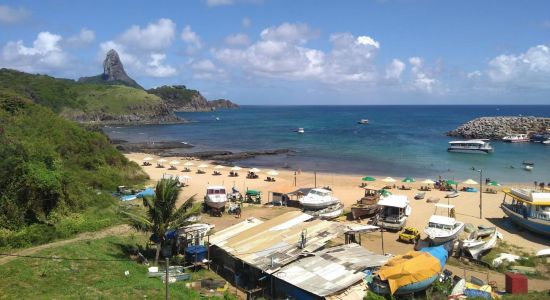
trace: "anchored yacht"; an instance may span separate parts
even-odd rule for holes
[[[487,154],[493,152],[494,150],[493,148],[487,140],[467,140],[465,141],[453,141],[449,142],[449,146],[447,151],[451,152],[472,153],[480,153]]]

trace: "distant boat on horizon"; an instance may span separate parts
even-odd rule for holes
[[[369,124],[369,120],[367,119],[362,119],[357,122],[359,124],[365,125]]]
[[[304,134],[305,133],[304,128],[299,128],[294,131],[300,134]]]

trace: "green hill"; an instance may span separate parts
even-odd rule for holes
[[[167,106],[174,111],[207,111],[214,110],[219,108],[226,109],[238,108],[239,106],[226,99],[223,99],[208,101],[199,91],[187,88],[183,85],[173,85],[171,86],[163,86],[146,90],[151,94],[157,95],[159,97],[164,100]]]
[[[44,75],[37,75],[6,69],[0,69],[0,89],[11,90],[37,103],[50,108],[55,112],[61,114],[69,119],[81,122],[90,122],[106,124],[151,123],[170,123],[180,121],[159,97],[150,94],[143,90],[126,86],[114,85],[80,83],[66,79],[59,79]]]
[[[88,131],[78,125],[59,116],[46,107],[34,103],[25,96],[32,92],[39,102],[49,104],[59,95],[74,95],[75,90],[65,87],[72,84],[62,80],[55,80],[41,75],[38,80],[30,80],[25,95],[0,87],[0,169],[0,247],[17,247],[46,242],[59,237],[63,237],[85,230],[92,230],[113,224],[114,217],[113,206],[115,199],[109,194],[118,185],[136,184],[145,181],[146,175],[135,163],[131,163],[110,144],[106,136],[99,132]],[[80,107],[91,104],[84,98],[75,98],[67,97],[62,104],[68,107]],[[22,83],[16,89],[23,89]],[[61,109],[57,104],[53,108]],[[49,86],[44,82],[53,83]]]

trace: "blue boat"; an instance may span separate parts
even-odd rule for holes
[[[501,207],[504,213],[509,217],[512,222],[533,232],[547,236],[550,236],[550,193],[533,192],[521,189],[503,190],[505,195]],[[507,202],[507,197],[511,198],[511,202]]]
[[[426,289],[438,278],[440,273],[436,273],[430,277],[420,281],[411,283],[400,287],[394,291],[393,295],[401,295],[410,294],[422,291]],[[420,252],[426,252],[437,259],[441,265],[440,272],[442,272],[446,264],[448,257],[448,245],[444,244],[445,245],[441,245],[433,247],[428,247],[420,250]],[[375,293],[384,295],[391,294],[390,288],[388,282],[382,280],[378,277],[375,277],[371,283],[369,283],[369,288]]]

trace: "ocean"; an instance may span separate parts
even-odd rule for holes
[[[287,168],[295,170],[314,171],[329,173],[349,173],[361,175],[428,178],[436,179],[440,177],[461,180],[468,178],[479,180],[477,169],[482,169],[484,177],[503,182],[550,182],[550,146],[528,143],[511,144],[493,140],[494,154],[476,154],[450,153],[446,151],[448,142],[454,139],[445,135],[445,133],[472,119],[483,116],[529,116],[550,117],[550,106],[244,106],[240,109],[193,113],[177,113],[182,117],[192,122],[184,124],[108,127],[103,130],[111,137],[132,142],[183,141],[196,146],[189,151],[218,150],[240,151],[288,148],[296,153],[274,156],[263,156],[236,162],[237,165],[264,168]],[[535,162],[533,171],[524,171],[522,164],[524,160]],[[369,119],[369,125],[356,124],[359,119]],[[298,134],[293,131],[300,127],[304,128],[306,134]]]

